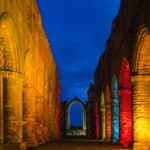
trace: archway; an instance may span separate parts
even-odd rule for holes
[[[86,108],[85,104],[78,99],[79,98],[75,98],[68,104],[67,109],[67,135],[70,136],[85,136],[86,134]],[[81,106],[82,110],[82,115],[83,117],[82,122],[83,120],[82,124],[82,128],[80,129],[71,129],[70,126],[70,110],[73,104],[75,104],[75,103],[79,104]]]
[[[119,104],[118,89],[118,84],[117,79],[114,75],[112,79],[111,90],[111,99],[112,103],[111,101],[112,109],[112,141],[110,141],[114,144],[118,143],[119,139]]]
[[[120,70],[119,83],[119,90],[118,90],[120,101],[120,139],[119,143],[125,147],[127,147],[132,141],[132,106],[131,89],[130,72],[130,67],[127,58],[123,57],[121,66]]]
[[[16,35],[17,31],[16,31],[12,21],[8,14],[4,12],[1,16],[0,19],[0,95],[1,99],[0,100],[0,144],[4,144],[11,143],[9,144],[16,143],[21,143],[22,141],[22,76],[19,63],[18,50],[19,48],[17,44]]]
[[[150,145],[150,133],[149,135],[150,127],[150,52],[149,54],[150,48],[150,28],[145,26],[141,26],[140,30],[137,35],[137,39],[135,47],[132,70],[133,74],[132,78],[133,100],[133,131],[134,147],[135,149],[139,148],[140,149],[149,149]]]

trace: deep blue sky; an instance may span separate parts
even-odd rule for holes
[[[44,27],[57,65],[61,84],[61,100],[65,100],[70,101],[72,98],[77,97],[83,101],[87,101],[87,91],[90,83],[93,82],[94,74],[98,61],[101,55],[105,48],[105,44],[110,34],[112,22],[112,20],[117,16],[120,5],[120,0],[37,0],[41,13]]]

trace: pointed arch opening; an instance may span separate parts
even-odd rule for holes
[[[83,102],[82,103],[79,99],[75,98],[76,99],[71,100],[67,107],[67,136],[85,136],[86,134],[86,107]],[[71,116],[71,109],[73,105],[76,105],[74,104],[79,104],[77,105],[81,108],[82,114],[82,122],[81,122],[82,124],[80,130],[79,128],[75,129],[72,129],[71,126],[71,122],[72,118],[70,118],[70,117],[74,117],[75,113],[73,116]]]
[[[1,96],[0,103],[0,142],[1,144],[14,143],[19,143],[22,139],[22,124],[21,126],[22,118],[22,75],[20,71],[20,61],[18,53],[19,53],[18,48],[18,42],[16,38],[16,29],[14,26],[13,22],[7,13],[3,13],[0,18],[0,87],[1,85],[0,92],[0,98]]]

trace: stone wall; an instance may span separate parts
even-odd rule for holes
[[[119,143],[125,146],[129,145],[129,146],[133,145],[133,149],[143,149],[148,150],[150,147],[150,137],[149,135],[150,123],[149,113],[150,107],[150,54],[150,0],[133,0],[129,1],[125,0],[121,0],[121,4],[120,9],[118,15],[114,20],[112,24],[112,30],[109,38],[107,42],[106,47],[104,52],[100,58],[96,69],[95,76],[94,80],[95,80],[96,93],[97,97],[96,99],[100,99],[101,92],[106,90],[106,88],[109,88],[111,92],[110,95],[113,95],[112,82],[114,76],[116,77],[118,86],[119,101],[121,110],[119,117],[119,123],[122,124],[120,127],[123,127],[123,120],[125,121],[126,119],[125,117],[121,118],[121,114],[126,113],[123,107],[126,107],[127,103],[131,106],[129,111],[133,113],[131,118],[133,123],[132,127],[133,139],[131,143],[127,138],[119,139]],[[128,61],[126,62],[129,64],[127,69],[121,67],[124,59]],[[125,75],[127,74],[128,70],[130,70],[129,80],[128,77],[123,75],[121,70],[123,70],[124,74]],[[128,80],[132,83],[130,88],[125,85]],[[106,114],[110,114],[110,109],[106,107]],[[124,132],[121,128],[119,134],[122,134]],[[113,138],[113,132],[111,136]],[[107,98],[106,105],[108,100]],[[123,137],[122,135],[119,136]]]
[[[35,0],[27,0],[23,2],[20,0],[1,0],[0,3],[0,143],[5,144],[8,148],[10,144],[13,148],[14,143],[20,145],[17,147],[26,147],[21,145],[27,145],[27,147],[38,146],[39,144],[43,144],[57,138],[59,138],[60,134],[60,126],[59,128],[60,120],[60,87],[56,65],[51,51],[49,45],[47,38],[44,32],[40,14]]]

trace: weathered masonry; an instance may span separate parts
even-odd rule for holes
[[[90,102],[94,96],[95,106],[95,110],[97,106],[96,103],[98,103],[99,109],[99,113],[98,122],[95,118],[95,132],[99,132],[97,134],[99,138],[106,142],[117,143],[125,147],[129,146],[136,150],[150,150],[150,0],[131,0],[129,1],[125,0],[121,0],[121,4],[119,14],[113,22],[112,27],[112,31],[110,37],[107,42],[105,50],[103,54],[100,58],[95,74],[94,85],[95,91],[89,89],[88,93],[92,93],[93,97],[89,97]],[[97,125],[100,128],[97,131]]]
[[[0,3],[0,149],[22,149],[26,149],[26,147],[38,146],[39,144],[43,144],[60,136],[60,121],[60,105],[59,100],[60,89],[57,70],[56,65],[49,47],[48,41],[44,32],[39,11],[36,4],[36,0],[27,0],[23,2],[22,0],[1,0]]]

